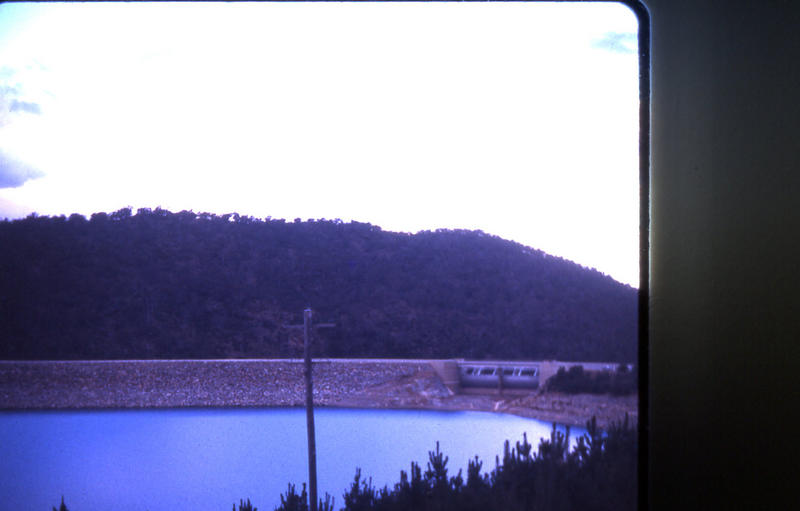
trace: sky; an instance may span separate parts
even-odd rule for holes
[[[577,262],[637,288],[639,216],[637,19],[627,7],[613,3],[458,2],[72,3],[0,3],[0,218],[113,211],[126,207],[241,214],[261,218],[357,220],[404,233],[438,229],[477,229]]]

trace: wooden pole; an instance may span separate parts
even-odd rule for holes
[[[502,394],[503,393],[504,385],[503,376],[504,378],[503,371],[503,367],[499,366],[495,369],[498,375],[498,394]]]
[[[310,340],[311,320],[312,312],[310,308],[306,308],[304,312],[304,347],[305,369],[306,397],[306,407],[308,451],[309,487],[310,511],[317,511],[317,487],[316,454],[313,400],[311,350]]]

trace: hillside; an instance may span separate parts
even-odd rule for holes
[[[336,327],[317,330],[315,356],[346,357],[441,357],[635,361],[637,345],[637,291],[596,271],[479,231],[442,230],[412,234],[386,232],[373,225],[357,222],[260,220],[235,214],[222,216],[179,212],[124,209],[111,214],[62,217],[34,217],[0,223],[0,359],[296,357],[302,353],[299,330],[285,327],[302,322],[301,311],[311,305],[315,321],[336,323]]]

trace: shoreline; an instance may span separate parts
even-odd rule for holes
[[[199,408],[244,408],[303,407],[305,403],[302,360],[255,360],[76,361],[0,361],[0,411],[16,411]],[[616,396],[581,394],[571,395],[539,391],[499,393],[491,389],[478,393],[455,393],[444,385],[427,360],[314,360],[314,403],[321,408],[409,409],[440,411],[478,411],[510,414],[565,425],[585,427],[587,421],[595,415],[599,427],[606,429],[612,422],[622,421],[626,413],[634,424],[638,418],[638,396]]]

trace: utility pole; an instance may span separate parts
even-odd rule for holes
[[[310,308],[306,308],[303,313],[305,373],[306,393],[306,409],[308,449],[309,489],[310,511],[317,511],[317,481],[316,458],[315,432],[313,402],[313,395],[312,372],[310,336],[312,312]]]
[[[317,511],[318,507],[317,486],[316,456],[315,433],[313,399],[312,365],[311,350],[312,314],[311,308],[306,308],[303,312],[304,348],[304,373],[306,388],[306,407],[308,454],[309,482],[309,507],[310,511]],[[320,323],[315,327],[334,327],[335,323]],[[300,328],[300,325],[283,325],[288,328]]]

